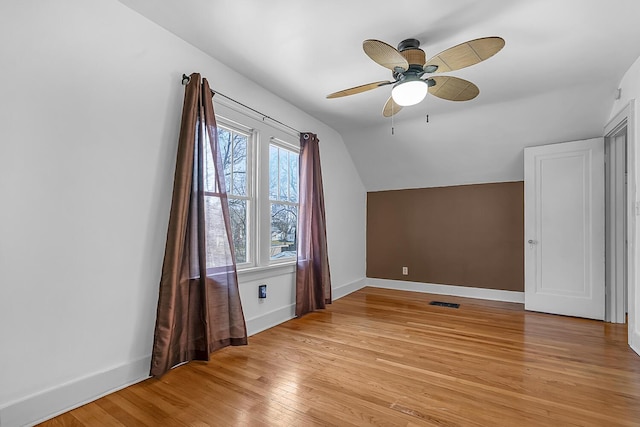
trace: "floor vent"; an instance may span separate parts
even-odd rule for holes
[[[433,305],[451,308],[459,308],[460,304],[456,303],[443,302],[439,301],[432,301],[428,304],[431,305]]]

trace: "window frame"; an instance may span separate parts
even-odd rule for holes
[[[216,114],[216,120],[219,126],[226,128],[235,128],[242,132],[250,132],[251,136],[247,149],[248,163],[247,162],[248,191],[252,196],[248,213],[252,218],[248,222],[247,238],[248,242],[247,254],[250,262],[237,264],[238,275],[243,279],[252,280],[257,280],[277,274],[283,274],[294,272],[297,261],[295,257],[282,260],[271,260],[270,254],[271,246],[271,222],[269,188],[269,148],[272,142],[280,147],[300,154],[299,135],[288,129],[271,122],[264,117],[242,108],[229,101],[214,98]]]
[[[247,149],[246,179],[247,183],[246,196],[241,196],[228,193],[226,198],[244,200],[247,202],[247,225],[246,236],[247,240],[246,255],[248,261],[236,264],[237,269],[250,268],[256,265],[255,253],[256,239],[254,222],[255,224],[257,198],[255,187],[255,162],[256,164],[255,148],[256,130],[230,119],[226,117],[216,115],[216,125],[239,134],[247,135]]]
[[[295,206],[297,211],[296,218],[299,216],[299,185],[298,188],[298,202],[292,202],[288,200],[277,200],[271,199],[269,184],[270,184],[270,173],[267,185],[267,190],[266,199],[267,204],[264,209],[268,210],[269,216],[269,255],[268,260],[270,265],[285,264],[297,261],[295,257],[290,257],[283,259],[272,259],[270,251],[271,251],[271,205],[275,203],[284,205]],[[270,148],[272,145],[297,154],[299,160],[300,149],[299,145],[295,145],[287,141],[282,140],[278,138],[271,137],[268,143],[268,153],[266,161],[268,170],[270,166]],[[296,228],[296,246],[298,241],[297,234],[297,225]]]

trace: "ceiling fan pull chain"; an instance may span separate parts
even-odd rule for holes
[[[391,120],[391,134],[394,135],[394,114],[395,114],[393,110],[394,110],[394,105],[392,102],[391,107],[392,111]]]

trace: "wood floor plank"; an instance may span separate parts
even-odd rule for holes
[[[370,288],[364,288],[334,302],[329,308],[290,321],[250,337],[248,346],[225,348],[213,354],[209,363],[195,362],[177,368],[161,378],[144,381],[41,424],[46,427],[59,426],[87,427],[111,425],[138,426],[405,426],[640,426],[640,357],[627,347],[626,326],[582,319],[528,312],[519,304]],[[459,309],[428,305],[432,299],[460,303]]]
[[[67,412],[52,419],[47,421],[46,424],[49,427],[83,427],[83,424],[69,412]]]
[[[101,425],[107,427],[121,427],[125,425],[115,418],[108,412],[104,410],[98,405],[84,405],[73,411],[73,417],[77,419],[81,425]]]

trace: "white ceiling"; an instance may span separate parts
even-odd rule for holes
[[[368,191],[522,179],[522,147],[600,136],[608,119],[619,80],[640,54],[640,1],[636,0],[377,0],[252,0],[119,0],[126,5],[340,132]],[[480,89],[480,95],[472,101],[459,103],[429,97],[419,105],[405,108],[392,119],[382,117],[381,110],[392,89],[388,86],[345,98],[325,99],[330,92],[375,81],[391,79],[391,73],[368,58],[362,50],[362,40],[373,38],[395,45],[407,38],[419,38],[428,57],[464,41],[484,36],[501,36],[507,41],[504,49],[495,56],[475,66],[447,74],[473,81]]]

